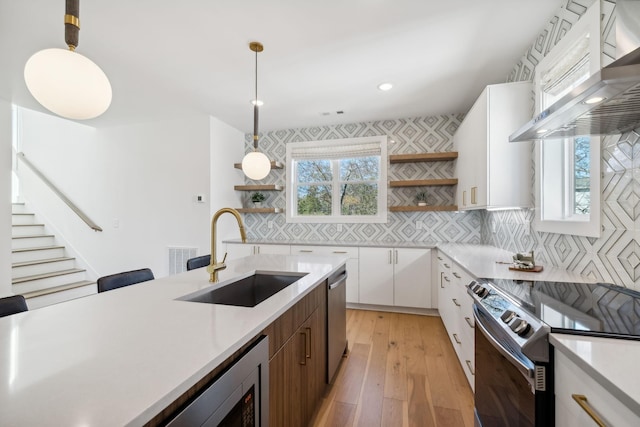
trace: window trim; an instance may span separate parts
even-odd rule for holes
[[[542,208],[544,204],[542,186],[542,175],[544,171],[543,152],[544,140],[534,146],[534,155],[535,179],[534,183],[535,193],[535,214],[533,224],[537,231],[593,237],[600,237],[601,212],[600,169],[601,155],[600,151],[601,141],[600,136],[590,135],[590,182],[591,204],[588,221],[578,215],[562,220],[544,220],[542,216]],[[601,52],[600,3],[596,1],[572,27],[569,31],[538,64],[535,71],[536,114],[542,110],[541,76],[561,58],[566,56],[566,52],[582,38],[589,34],[589,64],[591,76],[601,68]]]
[[[286,179],[285,198],[286,206],[285,211],[287,223],[387,223],[387,166],[388,162],[387,153],[387,144],[388,138],[385,134],[378,136],[297,142],[286,143]],[[378,182],[378,214],[374,216],[346,216],[341,215],[319,216],[302,216],[296,215],[296,201],[294,197],[296,189],[297,180],[293,163],[292,152],[295,148],[304,147],[319,147],[373,143],[378,143],[380,147],[380,174]],[[336,202],[332,198],[332,212]]]

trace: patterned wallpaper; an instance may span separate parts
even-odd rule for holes
[[[398,213],[389,212],[387,224],[342,224],[342,230],[338,231],[337,224],[316,224],[286,223],[284,214],[245,214],[245,221],[249,237],[273,240],[299,240],[310,241],[329,240],[353,242],[365,241],[394,242],[398,241],[479,243],[482,217],[480,212],[459,213],[453,212],[420,212]],[[261,136],[260,148],[270,158],[284,163],[286,144],[292,142],[385,135],[396,142],[388,144],[388,154],[403,154],[425,152],[452,151],[452,137],[461,121],[463,116],[453,115],[438,116],[291,129],[268,132]],[[388,164],[388,180],[451,178],[454,172],[453,162]],[[454,205],[453,187],[425,187],[429,195],[429,205]],[[388,205],[399,205],[414,204],[413,199],[417,188],[388,188]],[[285,208],[285,191],[279,192],[266,192],[265,206]],[[285,170],[272,171],[261,183],[285,185]],[[246,134],[245,139],[247,152],[252,146],[252,135]],[[243,200],[244,206],[250,206],[248,192]],[[417,227],[417,221],[422,221],[424,226],[420,231]]]
[[[535,250],[537,259],[541,264],[557,266],[584,274],[599,280],[640,290],[640,189],[640,128],[622,135],[603,137],[601,154],[602,192],[602,232],[600,238],[590,238],[579,236],[537,232],[531,225],[534,215],[532,210],[493,212],[483,212],[482,241],[511,251]],[[593,1],[577,0],[568,0],[566,4],[551,21],[509,76],[508,81],[531,80],[537,63],[566,32]],[[615,2],[601,0],[602,18],[603,57],[615,58],[614,10]]]

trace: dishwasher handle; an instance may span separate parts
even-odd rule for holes
[[[347,272],[345,271],[344,273],[339,276],[338,276],[337,280],[332,283],[328,285],[328,289],[331,290],[335,289],[337,287],[342,283],[345,282],[348,276]]]

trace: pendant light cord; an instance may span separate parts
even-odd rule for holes
[[[256,48],[255,55],[255,86],[254,109],[254,133],[253,138],[254,146],[254,150],[257,151],[258,147],[258,118],[259,114],[258,113],[259,109],[258,104],[258,57],[257,59],[258,54],[258,50]]]

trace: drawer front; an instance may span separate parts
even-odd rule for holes
[[[297,245],[291,245],[291,254],[294,255],[314,254],[317,255],[338,255],[345,256],[349,258],[358,258],[358,247],[323,246]]]

